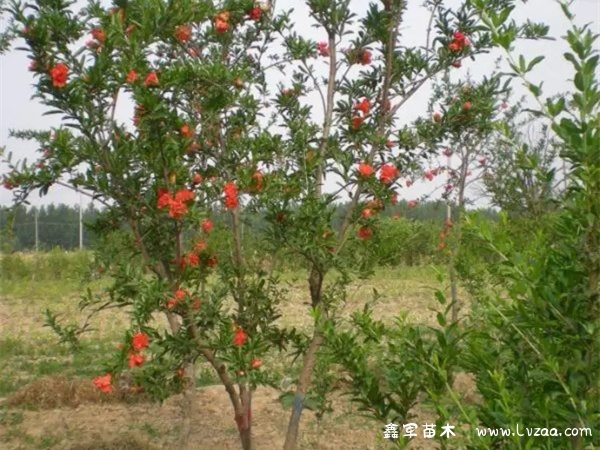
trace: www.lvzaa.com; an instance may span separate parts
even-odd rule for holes
[[[494,429],[488,428],[476,428],[477,436],[482,437],[488,436],[490,437],[527,436],[560,437],[592,436],[592,432],[591,428],[567,428],[563,431],[560,431],[556,428],[537,428],[521,427],[517,424],[516,429],[504,428],[498,428]],[[420,427],[415,423],[405,424],[401,426],[397,424],[392,423],[385,425],[383,436],[386,439],[398,439],[403,431],[402,436],[412,438],[419,436],[419,429],[421,429],[422,437],[427,439],[431,439],[435,437],[437,432],[436,428],[436,424],[425,424]],[[440,437],[450,438],[456,435],[454,431],[455,426],[448,424],[441,427]]]

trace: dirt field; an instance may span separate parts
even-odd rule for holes
[[[3,283],[0,304],[0,449],[55,449],[59,450],[175,449],[181,416],[178,395],[161,405],[149,403],[130,395],[108,399],[93,387],[91,379],[101,373],[102,359],[112,352],[126,323],[124,312],[106,312],[92,323],[95,329],[86,339],[90,344],[86,354],[72,356],[67,348],[58,344],[56,336],[44,324],[43,312],[48,307],[72,321],[81,321],[84,317],[77,311],[78,293],[83,288],[74,282],[56,281],[17,283]],[[432,269],[404,268],[397,270],[380,270],[374,279],[355,286],[346,313],[363,306],[375,286],[383,296],[376,309],[377,315],[383,317],[406,311],[414,322],[434,323],[437,305],[431,289],[439,286]],[[335,412],[318,423],[311,411],[304,412],[298,449],[388,449],[393,447],[382,437],[383,425],[358,416],[355,406],[337,395],[334,399]],[[205,370],[197,400],[199,413],[195,421],[193,436],[199,450],[239,449],[240,445],[229,400],[222,385],[214,385],[209,371]],[[281,405],[278,392],[269,388],[260,388],[253,397],[253,436],[256,450],[281,449],[290,412]],[[296,281],[291,276],[289,300],[283,307],[283,322],[307,329],[310,322],[302,281]],[[410,449],[437,449],[429,440],[418,437],[411,442]],[[432,423],[435,417],[425,411],[416,411],[416,424]],[[271,361],[264,361],[263,370],[280,369],[276,358]],[[460,390],[467,393],[473,386],[463,379]],[[90,288],[97,289],[101,282],[95,282]]]

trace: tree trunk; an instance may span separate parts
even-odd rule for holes
[[[243,450],[251,450],[252,446],[251,431],[252,431],[251,412],[251,405],[252,391],[248,390],[246,386],[240,386],[241,412],[236,417],[236,421]]]
[[[178,448],[182,450],[194,450],[198,448],[197,443],[192,442],[191,437],[196,407],[195,403],[196,397],[196,388],[195,365],[190,363],[185,367],[185,387],[183,393],[182,404],[181,404],[183,416]]]
[[[293,450],[295,449],[303,406],[304,397],[310,385],[317,357],[317,353],[322,344],[323,338],[318,329],[316,329],[304,359],[303,365],[298,384],[292,412],[289,423],[283,450]]]

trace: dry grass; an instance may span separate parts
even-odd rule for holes
[[[91,379],[65,379],[62,375],[34,380],[7,398],[6,403],[11,406],[33,406],[40,409],[71,408],[75,408],[85,403],[117,403],[124,402],[129,403],[147,401],[146,397],[138,393],[134,387],[127,387],[117,384],[112,395],[103,394],[95,387]]]

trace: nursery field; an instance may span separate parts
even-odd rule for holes
[[[87,315],[78,311],[78,296],[86,287],[97,291],[109,280],[99,279],[83,283],[60,274],[53,279],[39,274],[35,277],[1,279],[0,322],[0,449],[116,450],[121,449],[175,449],[181,418],[179,395],[172,397],[162,405],[150,403],[140,394],[130,393],[124,384],[111,395],[102,394],[92,385],[92,378],[102,374],[102,363],[115,351],[127,325],[127,312],[114,310],[102,312],[91,321],[93,330],[82,339],[83,347],[74,355],[43,322],[46,308],[62,314],[61,321],[81,324]],[[379,269],[371,280],[354,283],[343,314],[348,315],[371,299],[374,287],[382,294],[375,308],[376,317],[389,318],[405,311],[412,322],[434,324],[437,305],[432,289],[440,286],[433,267],[403,267],[394,269]],[[383,425],[360,416],[356,406],[336,393],[333,397],[334,412],[317,421],[313,412],[306,410],[302,423],[299,449],[382,449],[390,446],[383,438]],[[198,367],[199,394],[197,398],[200,413],[195,422],[193,433],[199,449],[238,449],[240,444],[228,396],[209,367]],[[279,400],[280,391],[260,387],[253,398],[253,435],[256,449],[281,448],[290,413]],[[302,288],[306,285],[301,272],[283,275],[289,284],[289,295],[282,307],[288,324],[307,330],[311,322],[308,309],[308,294]],[[292,378],[299,369],[274,353],[268,360],[264,360],[261,370],[281,370],[284,374],[281,391],[290,389],[285,377]],[[459,378],[457,389],[464,396],[473,396],[472,383]],[[433,444],[420,436],[412,441],[411,449],[434,449]],[[427,410],[417,409],[415,423],[430,423],[434,416]]]

